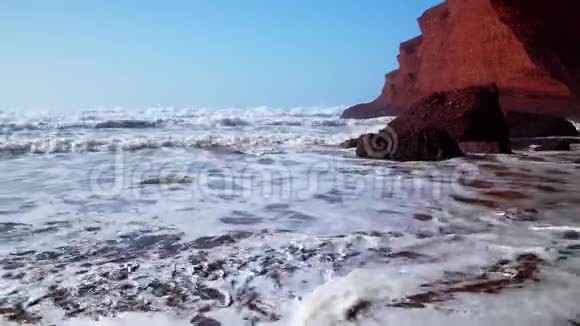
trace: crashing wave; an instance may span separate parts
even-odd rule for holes
[[[320,135],[307,136],[294,134],[281,134],[277,135],[265,134],[233,135],[210,135],[206,134],[195,136],[135,136],[122,139],[112,138],[92,139],[69,137],[45,137],[30,139],[26,138],[22,139],[13,138],[0,143],[0,156],[7,157],[35,154],[66,154],[81,153],[114,152],[122,151],[129,152],[157,149],[205,149],[210,150],[228,148],[233,149],[237,152],[252,153],[270,152],[275,149],[290,148],[297,148],[307,145],[337,145],[340,141],[336,137]]]
[[[0,143],[0,155],[4,157],[17,155],[36,154],[84,153],[96,152],[135,151],[166,148],[200,149],[230,148],[247,153],[264,153],[284,151],[283,147],[298,149],[305,145],[337,145],[347,139],[383,126],[384,121],[351,121],[338,118],[339,108],[317,108],[312,110],[305,108],[278,109],[262,107],[253,109],[225,109],[221,110],[199,109],[150,109],[138,111],[126,111],[121,109],[107,110],[91,110],[68,115],[52,113],[40,114],[7,113],[0,115],[0,135],[4,136]],[[311,131],[304,133],[304,127]],[[318,129],[312,133],[312,127]]]
[[[46,112],[42,113],[28,112],[3,112],[0,116],[0,127],[7,128],[44,127],[75,126],[87,128],[92,128],[96,126],[109,126],[125,128],[137,128],[155,126],[162,121],[168,121],[196,123],[207,123],[216,122],[220,125],[231,126],[249,125],[254,121],[267,120],[284,121],[290,118],[294,120],[336,118],[340,115],[343,107],[308,107],[284,108],[256,107],[258,108],[232,108],[220,109],[198,108],[150,108],[139,110],[107,109],[88,110],[64,113]]]
[[[48,121],[38,121],[22,123],[8,123],[0,124],[0,134],[5,135],[25,131],[35,131],[44,130],[48,131],[53,130],[96,129],[135,129],[158,128],[164,126],[163,121],[161,120],[154,121],[138,120],[113,120],[99,121],[84,120],[80,121],[72,122]]]

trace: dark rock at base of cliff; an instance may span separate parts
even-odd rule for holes
[[[510,131],[511,138],[528,137],[539,137],[562,136],[578,136],[578,131],[573,123],[564,118],[550,115],[521,112],[511,111],[506,114],[506,118]]]
[[[369,134],[361,136],[357,142],[357,156],[365,158],[384,159],[399,161],[438,161],[462,156],[464,152],[477,153],[511,153],[507,123],[499,104],[498,90],[496,84],[490,84],[451,91],[435,93],[423,99],[390,123],[387,127],[376,134]],[[353,145],[352,142],[344,145]]]
[[[531,150],[538,151],[571,151],[571,147],[569,142],[565,140],[561,140],[554,142],[550,143],[546,143],[537,147],[536,147]]]
[[[547,142],[543,144],[536,147],[531,148],[531,150],[536,151],[572,151],[570,142],[564,140],[556,140],[558,141],[551,142]]]
[[[346,119],[370,119],[387,116],[394,116],[400,111],[395,108],[389,107],[380,103],[380,101],[375,101],[369,103],[359,104],[351,107],[347,109],[342,113],[341,118]]]
[[[348,149],[352,148],[356,148],[358,143],[358,138],[352,138],[354,139],[349,139],[343,142],[339,145],[342,148]]]
[[[455,141],[445,130],[428,127],[417,132],[413,130],[402,130],[399,132],[392,131],[388,133],[384,131],[377,134],[370,134],[362,135],[359,139],[356,153],[358,157],[378,159],[386,159],[398,161],[440,161],[462,156],[464,155]]]
[[[516,150],[544,151],[571,151],[571,144],[580,143],[580,139],[574,138],[515,138],[511,140],[512,148]]]
[[[426,128],[432,128],[444,130],[458,143],[471,144],[480,144],[476,146],[468,146],[470,150],[481,151],[485,153],[511,153],[508,126],[504,115],[499,105],[499,98],[497,86],[493,84],[470,87],[447,92],[438,92],[424,98],[410,108],[389,124],[389,128],[399,133],[417,132]]]
[[[504,145],[500,142],[493,142],[485,141],[481,142],[471,141],[466,142],[460,142],[459,145],[460,149],[465,153],[489,154],[502,153],[502,149]]]

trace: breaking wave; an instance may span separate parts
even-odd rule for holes
[[[145,150],[166,149],[211,149],[227,147],[246,153],[258,153],[271,151],[285,147],[296,147],[304,145],[336,145],[345,137],[307,136],[299,136],[292,134],[281,135],[257,135],[235,136],[204,135],[187,137],[156,136],[138,137],[119,139],[94,139],[60,138],[51,137],[32,139],[13,140],[5,142],[0,142],[0,157],[9,157],[33,154],[59,154],[113,152],[121,151],[128,152],[133,152]]]
[[[347,139],[383,128],[389,118],[359,121],[339,119],[340,108],[276,109],[264,107],[251,109],[201,109],[93,110],[70,114],[26,114],[0,111],[0,125],[6,133],[0,140],[0,182],[5,185],[0,194],[0,324],[36,322],[40,325],[268,325],[276,326],[385,325],[576,325],[580,321],[576,301],[580,294],[580,241],[578,215],[579,170],[578,151],[559,153],[525,152],[509,156],[491,155],[435,163],[425,162],[394,163],[352,159],[355,152],[334,146]],[[108,155],[116,151],[127,151],[127,155]]]
[[[343,107],[310,109],[300,108],[280,109],[264,107],[249,109],[182,109],[162,108],[133,111],[118,109],[89,110],[70,114],[31,114],[8,112],[0,112],[0,135],[4,137],[0,141],[0,156],[9,157],[30,154],[53,154],[151,150],[169,148],[194,149],[212,149],[225,146],[243,152],[260,153],[279,150],[283,147],[299,147],[305,145],[335,145],[364,131],[384,125],[386,119],[364,120],[345,120],[338,117]]]
[[[108,129],[143,129],[181,127],[201,128],[224,127],[228,128],[237,127],[259,126],[304,127],[340,127],[358,125],[372,124],[373,120],[361,121],[340,119],[339,117],[344,107],[320,108],[291,108],[287,109],[261,107],[249,109],[150,109],[133,111],[117,109],[90,110],[73,113],[50,113],[36,114],[30,113],[0,112],[0,134],[4,135],[21,132],[61,130]]]
[[[225,127],[235,127],[250,126],[253,124],[246,120],[238,118],[219,118],[214,120],[208,119],[200,119],[189,121],[182,119],[175,118],[163,120],[161,119],[151,121],[145,120],[133,120],[129,119],[96,121],[86,120],[68,123],[56,122],[48,122],[42,121],[36,122],[14,123],[6,123],[0,124],[0,134],[8,134],[26,131],[58,130],[91,129],[150,129],[177,126],[187,126],[196,125],[200,127],[214,127],[218,126]]]

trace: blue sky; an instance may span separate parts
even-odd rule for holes
[[[58,108],[67,109],[96,107],[193,106],[218,107],[267,105],[271,106],[326,105],[350,104],[375,98],[382,86],[384,73],[396,67],[396,56],[399,43],[420,33],[415,19],[425,10],[441,0],[394,1],[390,0],[174,0],[0,0],[0,108]]]

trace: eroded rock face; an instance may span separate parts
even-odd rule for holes
[[[556,1],[540,0],[490,0],[492,4],[502,22],[508,25],[524,46],[529,56],[533,62],[550,73],[552,77],[565,83],[576,97],[580,98],[580,32],[580,21],[577,16],[580,11],[580,2],[573,0],[560,0]]]
[[[421,98],[431,93],[495,82],[499,86],[501,107],[507,111],[546,112],[564,115],[580,115],[580,101],[571,95],[570,89],[574,90],[580,75],[578,68],[579,57],[577,35],[568,31],[578,31],[580,27],[568,29],[564,38],[560,31],[578,24],[573,14],[565,14],[559,18],[554,10],[576,12],[572,9],[580,5],[571,0],[556,4],[542,0],[518,1],[496,0],[449,0],[444,3],[430,9],[419,18],[422,35],[401,44],[398,59],[401,68],[386,75],[386,82],[381,94],[375,101],[348,109],[342,117],[349,118],[366,118],[404,111]],[[539,13],[545,6],[554,7],[544,15]],[[535,8],[526,10],[521,18],[519,6]],[[545,27],[543,18],[549,20]],[[565,21],[557,23],[557,18]],[[543,24],[534,24],[541,20]]]

